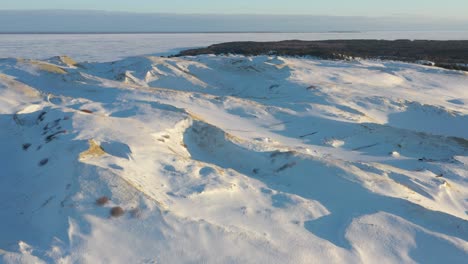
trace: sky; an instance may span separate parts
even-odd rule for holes
[[[456,20],[419,17],[418,18],[405,16],[391,17],[330,16],[296,15],[220,14],[175,14],[139,13],[83,10],[0,10],[0,33],[101,33],[105,32],[114,33],[157,32],[319,32],[342,31],[357,31],[361,32],[374,31],[466,31],[468,27],[468,20]]]
[[[307,15],[365,16],[409,16],[414,15],[419,16],[468,20],[468,0],[346,0],[322,0],[318,1],[310,0],[186,0],[71,0],[0,0],[0,9],[7,10],[54,9],[79,10],[96,10],[155,13],[202,14],[273,14],[294,15],[298,14]]]

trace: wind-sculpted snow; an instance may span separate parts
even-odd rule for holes
[[[261,56],[207,56],[178,58],[136,57],[108,63],[78,63],[64,56],[42,61],[23,59],[0,59],[0,220],[0,263],[360,263],[464,263],[468,254],[468,93],[468,77],[465,73],[397,62],[361,61],[348,62]]]

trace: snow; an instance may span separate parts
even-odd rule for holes
[[[406,63],[363,60],[350,62],[267,56],[205,56],[174,58],[139,56],[109,62],[74,63],[69,58],[59,57],[44,60],[0,59],[0,220],[0,262],[7,263],[369,263],[464,263],[468,253],[468,98],[466,73]],[[110,210],[118,205],[126,211],[122,217],[110,217]],[[95,201],[104,195],[111,200],[100,206]]]

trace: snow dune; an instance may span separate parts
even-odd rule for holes
[[[468,77],[466,73],[397,62],[363,61],[348,62],[261,56],[205,56],[179,58],[133,57],[113,62],[78,63],[67,57],[56,57],[46,60],[0,59],[0,220],[0,262],[7,263],[373,263],[464,263],[468,255]],[[124,209],[123,216],[111,217],[111,208]]]

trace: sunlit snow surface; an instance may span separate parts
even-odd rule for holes
[[[75,64],[64,56],[41,61],[18,59],[0,59],[0,262],[11,263],[413,263],[464,263],[468,255],[468,77],[467,73],[396,62],[360,61],[345,62],[274,57],[201,56],[181,58],[134,57],[112,62]],[[121,206],[126,214],[117,218],[110,217],[110,208]],[[111,200],[103,206],[96,205],[96,198],[108,196]]]

